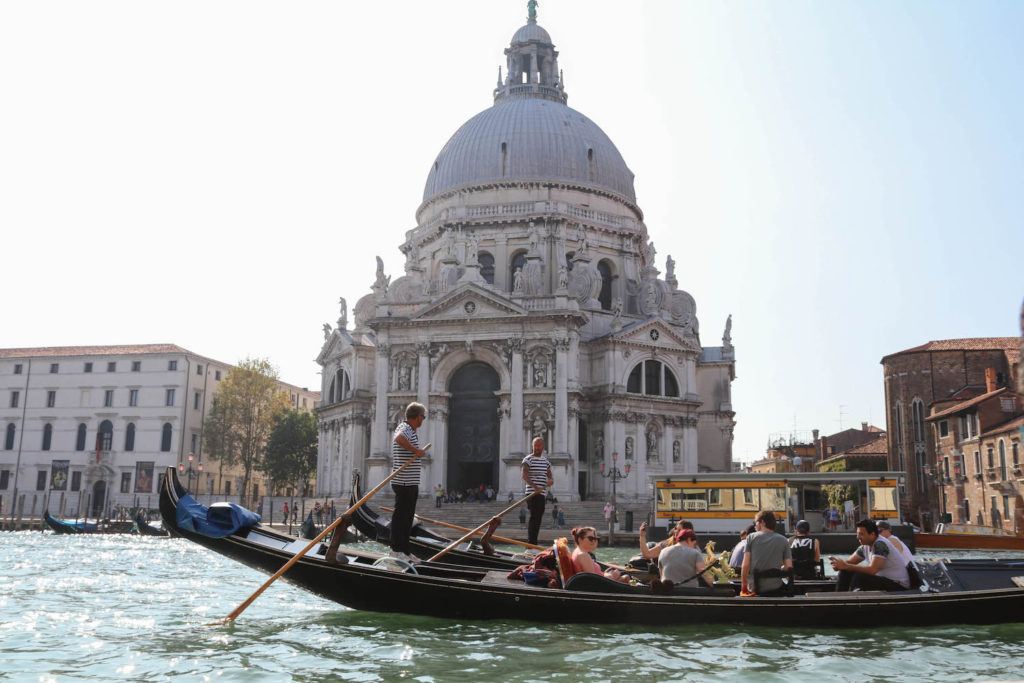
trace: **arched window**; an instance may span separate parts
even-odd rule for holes
[[[86,444],[86,436],[87,428],[84,423],[80,423],[77,429],[76,440],[76,445],[75,447],[76,451],[84,451]]]
[[[488,284],[494,285],[494,269],[495,259],[490,253],[484,252],[480,252],[478,256],[478,261],[480,265],[480,274]]]
[[[998,443],[998,448],[999,466],[1001,475],[1001,479],[1005,481],[1007,478],[1007,468],[1005,442],[1001,439]]]
[[[343,369],[339,369],[336,374],[336,383],[337,389],[336,400],[341,401],[348,397],[351,390],[350,381],[347,372]]]
[[[925,438],[924,409],[923,403],[921,399],[915,398],[912,403],[913,438],[915,443],[923,442]]]
[[[104,451],[108,451],[112,449],[113,428],[112,424],[108,419],[101,422],[97,436],[98,449]]]
[[[44,425],[42,441],[42,451],[48,451],[51,449],[53,429],[52,424],[48,423]]]
[[[903,436],[902,405],[898,400],[893,407],[892,419],[893,423],[893,430],[896,447],[897,458],[896,469],[899,471],[905,471],[905,448]]]
[[[601,278],[601,287],[599,297],[598,297],[602,310],[611,310],[612,304],[612,271],[611,266],[607,260],[602,260],[598,263],[597,268]]]
[[[332,404],[336,402],[336,380],[332,377],[328,393],[328,403]]]
[[[134,450],[134,445],[136,428],[134,423],[129,423],[126,429],[124,448],[125,452]]]
[[[526,259],[526,251],[518,251],[513,256],[510,264],[509,279],[508,279],[510,291],[515,291],[515,274],[518,269],[524,269],[527,262]]]
[[[647,360],[636,365],[631,372],[627,381],[627,392],[630,393],[656,396],[679,397],[678,383],[672,371],[659,361]]]
[[[170,423],[165,423],[162,429],[161,444],[160,448],[162,452],[169,452],[171,449],[172,431],[172,427]]]
[[[14,423],[9,423],[6,428],[5,443],[5,450],[12,450],[14,447],[14,443],[15,433],[16,429]]]

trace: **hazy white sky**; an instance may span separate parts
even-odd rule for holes
[[[7,2],[0,5],[0,260],[5,282],[0,347],[170,342],[225,362],[267,356],[288,382],[317,389],[321,324],[336,320],[339,295],[353,305],[374,280],[375,254],[397,278],[404,262],[396,245],[414,224],[429,166],[449,136],[466,120],[489,105],[504,47],[526,16],[526,1],[372,2]],[[703,345],[718,345],[728,313],[737,354],[735,458],[758,459],[770,434],[817,427],[828,433],[866,421],[885,427],[881,356],[934,339],[1014,335],[1024,282],[1020,265],[1024,249],[1024,100],[1019,69],[1024,60],[1024,2],[1002,2],[728,2],[542,0],[538,18],[559,48],[570,104],[606,130],[635,174],[637,196],[660,258],[672,254],[679,283],[696,298]]]

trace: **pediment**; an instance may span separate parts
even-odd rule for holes
[[[316,359],[319,365],[326,365],[331,359],[343,354],[346,350],[354,345],[352,338],[346,330],[342,330],[334,329],[324,343],[321,350]]]
[[[409,320],[460,320],[471,319],[526,316],[527,312],[524,308],[510,299],[474,283],[466,283],[427,305],[411,316]]]
[[[678,333],[677,329],[659,318],[655,318],[629,326],[612,335],[612,339],[619,342],[641,346],[659,348],[672,351],[685,350],[699,353],[702,349],[694,340]]]

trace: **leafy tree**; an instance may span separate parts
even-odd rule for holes
[[[225,402],[221,401],[214,397],[211,409],[206,418],[203,429],[204,450],[207,460],[216,460],[219,464],[218,481],[222,481],[225,466],[234,467],[239,461],[235,438]]]
[[[276,486],[282,483],[293,486],[296,491],[300,493],[307,487],[309,481],[316,471],[318,438],[318,429],[316,416],[308,412],[291,409],[278,415],[276,419],[267,443],[261,468]]]
[[[204,427],[212,432],[205,438],[214,440],[214,446],[208,454],[222,461],[221,470],[226,465],[241,465],[243,476],[240,494],[244,505],[249,492],[249,484],[253,470],[259,468],[264,446],[277,416],[290,408],[287,395],[277,384],[278,371],[265,359],[246,359],[228,371],[218,388],[215,408],[208,417]]]

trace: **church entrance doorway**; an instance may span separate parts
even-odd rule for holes
[[[103,515],[106,499],[106,482],[101,479],[93,484],[91,507],[91,516],[98,518]]]
[[[447,488],[462,491],[471,488],[477,489],[481,484],[497,489],[499,482],[499,427],[498,412],[499,402],[495,393],[500,387],[500,380],[496,371],[484,362],[471,362],[459,368],[449,382],[450,409],[447,463]]]

